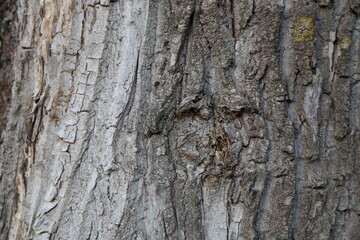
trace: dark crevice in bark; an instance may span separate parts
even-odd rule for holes
[[[268,200],[270,188],[271,183],[273,179],[272,173],[270,173],[268,168],[266,167],[267,176],[266,177],[264,183],[264,187],[261,194],[259,207],[255,216],[254,221],[254,225],[256,234],[256,238],[254,239],[266,239],[267,237],[267,232],[263,229],[265,210],[265,205]]]
[[[160,108],[161,109],[157,114],[155,118],[155,129],[151,129],[151,131],[149,137],[156,134],[167,135],[171,130],[173,126],[172,122],[175,117],[176,109],[176,104],[180,98],[181,94],[178,93],[181,92],[181,82],[178,81],[173,87],[172,91],[171,92],[165,99]]]
[[[318,98],[318,108],[317,112],[318,120],[317,119],[318,124],[317,129],[318,129],[317,134],[318,149],[317,150],[317,160],[321,162],[324,160],[324,156],[325,152],[324,153],[325,147],[326,142],[325,141],[323,128],[324,118],[323,114],[324,110],[324,93],[323,89],[325,88],[325,82],[324,78],[328,77],[328,72],[325,68],[327,67],[325,63],[326,59],[324,57],[323,51],[324,47],[328,42],[327,38],[323,38],[320,32],[317,31],[317,35],[315,45],[316,65],[316,69],[321,73],[325,73],[324,76],[319,75],[319,80],[320,82],[318,88],[320,88],[320,92]],[[315,29],[321,29],[322,25],[321,19],[321,8],[316,6]]]
[[[280,28],[278,36],[278,47],[277,49],[279,53],[278,61],[279,69],[280,69],[282,82],[288,94],[289,89],[288,88],[288,77],[285,72],[286,72],[287,63],[285,61],[285,55],[284,57],[285,51],[286,37],[288,37],[289,22],[287,17],[286,17],[289,13],[285,2],[282,12],[280,24]]]
[[[213,83],[212,83],[214,75],[212,71],[213,71],[213,66],[211,54],[211,48],[209,43],[207,42],[208,47],[206,53],[204,57],[204,66],[203,64],[204,70],[203,81],[204,85],[203,90],[204,88],[204,95],[209,98],[209,101],[210,107],[213,106],[214,102],[213,97],[213,88],[212,90]]]
[[[293,96],[292,103],[289,104],[288,109],[288,115],[293,127],[294,139],[293,146],[294,144],[294,152],[293,156],[295,163],[295,181],[294,185],[295,191],[295,195],[292,201],[290,213],[291,213],[290,226],[290,235],[291,239],[295,239],[297,232],[297,223],[299,215],[298,211],[299,209],[301,189],[302,188],[301,184],[301,180],[300,178],[302,174],[302,165],[300,157],[301,150],[300,147],[301,141],[300,130],[301,126],[298,126],[297,119],[297,112],[295,103],[296,103],[298,99],[297,88],[297,81],[299,70],[296,70],[292,95]]]
[[[131,180],[126,190],[128,196],[126,204],[124,207],[124,212],[119,223],[116,233],[116,238],[129,238],[137,232],[139,232],[141,236],[146,238],[148,235],[142,219],[137,219],[137,212],[145,211],[145,201],[144,197],[146,189],[146,183],[142,184],[142,189],[133,193],[132,188],[138,188],[138,181],[145,181],[147,165],[146,159],[148,158],[146,150],[146,136],[148,131],[145,117],[149,111],[149,97],[151,90],[153,76],[152,75],[152,70],[156,40],[156,36],[158,9],[157,1],[151,0],[148,5],[148,12],[142,46],[139,53],[139,59],[141,59],[142,64],[138,66],[138,82],[139,88],[137,92],[140,96],[138,106],[140,106],[142,110],[136,112],[137,117],[136,124],[136,128],[138,132],[138,136],[135,143],[138,150],[136,154],[135,161],[134,172]],[[135,196],[133,195],[141,192],[141,196]],[[136,211],[132,213],[131,209],[136,209]]]
[[[19,200],[19,196],[16,187],[16,177],[17,167],[20,161],[19,156],[15,157],[15,149],[19,140],[13,132],[14,136],[9,140],[4,137],[3,132],[14,130],[15,125],[11,127],[8,121],[20,117],[16,110],[14,116],[10,109],[14,99],[19,97],[11,93],[19,93],[12,90],[14,86],[15,74],[16,68],[13,67],[16,57],[16,51],[19,44],[20,35],[21,35],[18,23],[18,18],[17,14],[18,8],[16,1],[6,0],[0,0],[0,85],[0,169],[0,210],[0,239],[9,239],[9,234],[10,228],[13,223],[12,217],[17,211]],[[21,118],[16,121],[16,124],[21,124]],[[24,149],[18,149],[20,153]]]
[[[7,109],[11,102],[11,89],[13,84],[14,78],[14,73],[12,68],[12,64],[14,60],[15,51],[18,43],[18,37],[16,33],[17,31],[15,23],[16,23],[16,12],[17,8],[16,4],[12,3],[8,0],[0,0],[0,16],[2,16],[0,23],[0,144],[2,143],[1,134],[7,123],[6,118],[6,113]]]
[[[213,94],[213,88],[212,90],[214,78],[213,65],[211,53],[211,47],[209,43],[205,37],[204,39],[207,45],[205,49],[204,56],[204,61],[203,68],[204,66],[203,80],[203,92],[204,96],[207,100],[208,105],[204,107],[209,108],[209,112],[208,121],[214,122],[215,114]],[[204,192],[204,182],[207,176],[206,173],[208,166],[205,166],[205,172],[199,176],[199,183],[200,197],[199,202],[201,214],[201,219],[200,232],[201,240],[206,240],[205,227],[206,229],[205,222],[205,217],[206,211],[205,213]],[[204,160],[200,163],[200,164],[204,164]],[[210,123],[213,125],[214,127],[214,123]]]
[[[123,126],[125,122],[125,117],[128,117],[134,103],[136,91],[137,90],[138,78],[139,70],[139,66],[140,50],[138,50],[135,66],[133,79],[131,89],[130,91],[128,100],[123,110],[117,118],[118,118],[118,123],[117,121],[116,127],[117,131],[114,135],[112,146],[116,146],[117,148],[117,140],[118,140],[120,136],[121,130],[123,130]]]
[[[176,64],[178,71],[184,70],[179,68],[184,68],[186,65],[186,63],[185,63],[188,51],[191,33],[192,33],[193,29],[196,11],[195,10],[196,6],[192,6],[192,11],[187,22],[186,29],[180,46],[178,56],[177,54]]]
[[[268,117],[266,115],[266,104],[264,94],[266,87],[266,83],[265,81],[268,69],[266,65],[263,76],[261,76],[258,82],[260,89],[260,113],[264,122],[265,133],[264,136],[268,141],[268,145],[264,156],[265,168],[266,176],[259,203],[259,207],[257,211],[256,215],[254,219],[254,226],[256,234],[256,239],[262,239],[267,237],[265,232],[263,228],[265,213],[265,206],[269,196],[270,190],[270,186],[274,177],[270,171],[269,166],[270,155],[272,150],[271,135]]]
[[[187,220],[187,214],[185,202],[187,201],[182,201],[182,206],[184,210],[184,221],[186,224]],[[186,235],[187,237],[187,229],[185,225],[184,227],[184,231],[183,229],[184,233],[184,240],[188,239],[187,238]]]
[[[231,16],[231,26],[232,36],[234,40],[235,43],[237,39],[236,33],[235,22],[236,21],[235,16],[235,7],[234,0],[230,0]],[[234,46],[235,48],[235,45]]]
[[[328,181],[327,188],[327,201],[328,203],[331,199],[328,198],[332,191],[335,191],[334,172],[334,161],[335,163],[334,154],[335,150],[332,146],[328,151],[327,175],[327,183]],[[333,123],[335,109],[333,100],[331,100],[331,103],[329,109],[329,114],[328,121],[326,125],[326,136],[325,134],[326,141],[331,141],[333,137],[333,133],[328,130],[332,127],[333,127],[334,121]],[[330,232],[330,236],[329,234],[330,239],[335,239],[334,236],[334,227],[336,223],[336,216],[334,221],[331,224]],[[332,214],[336,214],[337,216],[336,212],[332,212]],[[335,209],[330,209],[336,211],[337,206]]]
[[[278,61],[278,66],[280,70],[280,75],[282,84],[287,96],[286,95],[286,99],[284,103],[284,111],[286,115],[287,118],[289,118],[289,112],[290,102],[293,101],[289,99],[289,91],[290,93],[289,84],[289,77],[290,77],[287,73],[289,67],[288,62],[289,60],[285,54],[286,49],[285,49],[289,35],[289,22],[288,17],[289,13],[289,9],[287,9],[287,1],[285,1],[284,4],[281,17],[280,26],[278,37],[279,40],[278,43],[277,51],[279,52]]]
[[[177,178],[177,174],[175,174],[175,179],[171,182],[170,187],[170,195],[171,207],[174,214],[175,224],[176,225],[175,228],[174,232],[177,233],[179,229],[178,213],[176,207],[175,190],[176,192],[175,186]],[[173,161],[173,166],[175,172],[176,167]]]
[[[205,213],[204,204],[203,187],[203,181],[199,181],[200,197],[200,202],[201,218],[201,226],[200,233],[201,239],[199,240],[205,240],[205,231],[204,233],[205,227]]]
[[[230,188],[231,184],[235,181],[231,177],[229,178],[231,181],[228,188],[227,189],[226,203],[227,217],[227,239],[231,239],[230,237],[230,233],[231,217],[231,199],[231,193]],[[234,169],[236,169],[235,166]]]
[[[167,234],[166,223],[164,219],[164,226],[165,232],[167,237],[173,237],[174,234],[178,232],[179,225],[178,220],[178,214],[176,210],[175,190],[175,186],[177,178],[176,169],[176,165],[173,154],[171,146],[170,137],[170,135],[173,129],[174,125],[174,121],[175,116],[173,116],[170,122],[171,126],[169,130],[165,135],[166,135],[166,154],[168,157],[168,164],[172,166],[172,170],[174,175],[174,177],[169,180],[170,182],[169,190],[170,192],[170,206],[172,210],[174,216],[173,216],[175,220],[175,225],[173,231],[169,234]],[[181,94],[179,94],[178,98],[180,98]],[[173,173],[169,173],[170,176]]]
[[[142,111],[138,112],[139,117],[137,119],[137,128],[139,132],[139,136],[136,141],[136,146],[140,150],[137,157],[137,164],[136,168],[138,172],[139,176],[143,176],[146,170],[146,166],[142,166],[142,161],[139,159],[146,159],[145,142],[147,132],[146,117],[142,117],[147,115],[149,110],[149,101],[148,101],[151,90],[153,76],[152,75],[152,70],[153,60],[155,53],[156,36],[157,22],[157,11],[158,6],[156,1],[152,0],[148,4],[149,12],[143,39],[144,44],[141,50],[140,48],[140,53],[143,63],[140,67],[139,78],[140,78],[139,87],[140,100],[139,106],[141,106],[141,110]]]
[[[78,52],[76,56],[77,56],[76,63],[77,61],[77,67],[79,64],[79,53],[82,48],[83,50],[85,36],[84,37],[85,33],[86,27],[85,23],[86,25],[87,14],[88,14],[86,10],[85,9],[86,9],[85,2],[82,7],[84,9],[83,13],[83,18],[81,22],[81,29],[80,42],[80,46],[77,52]]]
[[[294,146],[295,152],[294,150],[295,171],[295,195],[291,205],[291,222],[290,233],[291,239],[295,239],[296,238],[299,214],[299,210],[300,206],[302,187],[301,183],[302,169],[302,165],[301,161],[300,156],[299,157],[301,151],[299,148],[301,141],[300,137],[300,133],[298,132],[301,130],[294,126],[294,136],[295,134],[294,142]]]
[[[16,27],[17,15],[16,17],[17,4],[9,0],[0,0],[0,16],[3,16],[0,20],[0,86],[0,144],[2,144],[1,134],[7,123],[6,118],[6,112],[11,102],[11,91],[14,79],[14,73],[12,68],[12,64],[14,60],[15,51],[19,41],[19,36],[18,36]]]
[[[248,17],[243,28],[243,30],[249,27],[250,27],[251,24],[256,16],[256,5],[255,0],[252,1],[251,11],[251,15],[249,16]]]
[[[165,232],[167,231],[166,226],[166,221],[163,213],[162,212],[161,217],[163,225],[162,228],[163,226],[164,232],[164,236],[165,234],[164,239],[167,240],[169,239],[169,235]]]
[[[317,57],[318,63],[319,68],[321,72],[328,73],[322,76],[321,83],[321,90],[319,98],[319,111],[318,109],[320,126],[319,127],[319,138],[320,136],[318,152],[319,156],[319,160],[326,160],[326,171],[325,182],[326,180],[325,191],[324,204],[329,204],[331,192],[334,191],[333,173],[334,163],[334,152],[333,148],[328,147],[328,143],[332,137],[332,133],[330,130],[332,125],[332,121],[334,114],[334,105],[333,101],[329,96],[332,91],[332,85],[335,75],[335,58],[336,52],[335,50],[337,45],[336,40],[337,29],[335,29],[334,38],[335,39],[331,39],[331,35],[327,38],[319,40],[319,45],[324,42],[324,44],[328,43],[333,45],[333,51],[329,57],[329,65],[328,66],[322,62],[326,60],[321,57]],[[330,232],[330,239],[332,239],[333,230],[333,226],[331,223]],[[329,67],[331,69],[329,73],[329,70],[325,67]],[[319,56],[321,53],[321,49],[319,49]],[[328,106],[327,101],[331,101]],[[329,211],[333,211],[330,208]],[[333,15],[335,10],[333,10]]]
[[[346,222],[343,203],[343,194],[347,193],[347,197],[351,198],[351,189],[350,189],[352,174],[348,172],[348,169],[351,165],[351,150],[343,152],[343,148],[344,144],[351,144],[351,140],[349,122],[350,124],[349,116],[351,109],[350,105],[348,109],[342,108],[351,102],[351,85],[348,81],[347,76],[342,76],[343,72],[342,68],[345,62],[350,63],[346,52],[341,46],[342,42],[341,41],[342,34],[346,33],[346,29],[343,28],[343,23],[345,22],[349,24],[347,17],[343,13],[345,5],[342,4],[336,1],[333,17],[335,32],[334,40],[333,65],[332,67],[333,75],[331,82],[331,105],[330,109],[331,113],[331,125],[333,128],[334,133],[332,134],[331,139],[335,144],[329,151],[329,180],[330,186],[328,192],[330,194],[335,191],[340,194],[334,194],[338,198],[336,204],[332,210],[332,214],[335,215],[334,219],[331,223],[330,234],[331,239],[343,238],[344,224],[341,222]],[[348,160],[343,162],[342,166],[345,171],[343,174],[340,168],[339,161],[343,160],[341,156],[347,156]],[[345,81],[340,85],[339,83],[340,79]],[[348,199],[348,203],[350,203],[352,199]]]
[[[357,67],[360,63],[357,58],[359,58],[360,50],[359,43],[360,45],[360,30],[356,28],[360,26],[360,17],[358,16],[354,24],[352,35],[352,43],[349,50],[352,53],[348,63],[350,66],[349,72],[351,77],[350,80],[350,95],[349,99],[350,103],[348,113],[349,111],[349,124],[351,140],[351,152],[350,150],[351,166],[352,170],[349,179],[348,189],[349,195],[349,207],[351,210],[354,206],[354,176],[357,176],[357,149],[359,148],[359,144],[357,141],[357,137],[359,129],[357,129],[356,116],[358,114],[359,98],[358,94],[355,88],[358,82],[352,77],[356,75]]]
[[[295,108],[297,100],[297,85],[296,85],[299,72],[300,71],[296,70],[294,79],[290,79],[291,75],[289,76],[287,72],[291,66],[289,62],[290,60],[286,54],[285,56],[285,51],[290,51],[285,49],[286,45],[288,44],[287,40],[289,40],[290,28],[289,24],[290,20],[289,16],[290,14],[290,10],[288,7],[289,2],[285,1],[284,11],[283,9],[280,31],[279,50],[279,68],[281,72],[281,78],[285,89],[288,96],[293,96],[289,100],[285,102],[285,111],[287,118],[291,121],[293,130],[293,134],[294,138],[293,140],[294,152],[292,158],[294,159],[295,165],[294,169],[290,169],[290,171],[293,171],[294,177],[294,196],[290,206],[289,226],[289,230],[288,234],[290,239],[296,239],[298,212],[300,201],[301,184],[300,183],[301,169],[300,160],[299,156],[300,152],[299,146],[300,142],[300,137],[299,133],[300,129],[297,128],[296,117],[297,112]],[[293,81],[292,89],[290,89],[289,82]]]

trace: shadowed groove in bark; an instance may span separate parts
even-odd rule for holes
[[[267,176],[266,176],[263,190],[261,194],[259,209],[256,215],[254,223],[257,235],[256,238],[261,239],[266,237],[266,232],[265,234],[263,230],[264,226],[263,224],[264,218],[264,211],[266,201],[268,201],[270,187],[273,177],[267,165],[269,161],[272,148],[270,136],[270,129],[269,124],[265,111],[265,105],[264,94],[265,84],[264,80],[267,76],[267,67],[266,65],[263,76],[259,79],[260,97],[260,112],[262,116],[265,126],[265,137],[269,142],[264,156],[265,160],[265,169]]]
[[[193,30],[194,21],[197,16],[194,16],[198,14],[198,13],[196,10],[196,4],[194,4],[190,7],[192,8],[190,15],[190,17],[188,18],[183,37],[179,50],[178,57],[177,55],[176,65],[177,65],[184,68],[186,65],[186,58],[188,54],[189,45],[191,34]],[[179,70],[177,71],[183,71],[183,69]]]
[[[132,84],[129,95],[129,98],[123,110],[117,118],[118,118],[118,122],[116,125],[117,132],[114,136],[113,142],[112,144],[116,146],[118,145],[117,142],[117,141],[120,137],[120,131],[122,130],[124,123],[125,117],[128,116],[134,103],[135,96],[137,87],[139,66],[139,60],[140,50],[138,50],[136,62],[135,64],[134,75],[132,82]]]
[[[279,56],[279,67],[281,74],[282,83],[286,91],[287,97],[284,104],[286,117],[291,121],[294,137],[293,141],[293,145],[295,150],[292,156],[295,162],[294,176],[295,180],[294,183],[295,195],[291,203],[291,207],[289,221],[289,231],[288,235],[290,239],[294,239],[295,231],[296,233],[297,212],[300,190],[301,188],[299,175],[300,173],[299,158],[298,141],[298,130],[294,122],[294,114],[293,105],[297,98],[289,99],[290,95],[292,96],[296,96],[296,88],[294,88],[294,92],[290,93],[291,89],[290,88],[289,82],[293,80],[296,84],[297,73],[294,79],[290,79],[293,77],[288,73],[290,67],[288,62],[289,60],[289,55],[288,50],[285,49],[289,43],[291,36],[290,17],[291,15],[289,7],[289,1],[285,0],[284,2],[279,33],[279,42],[278,46]]]
[[[15,222],[13,220],[13,215],[17,213],[20,196],[17,191],[16,180],[18,165],[22,164],[21,157],[14,152],[17,147],[14,143],[22,140],[18,136],[14,135],[9,138],[4,137],[4,132],[10,129],[16,129],[16,127],[23,124],[20,119],[12,119],[21,115],[20,118],[24,118],[25,114],[20,106],[15,112],[11,107],[14,96],[19,92],[15,91],[21,86],[15,81],[18,67],[14,65],[16,57],[15,55],[21,34],[19,26],[17,23],[19,20],[17,15],[18,5],[11,1],[7,0],[1,0],[0,3],[0,87],[0,238],[9,238],[10,225]]]
[[[135,108],[141,107],[141,111],[134,113],[139,116],[136,121],[136,128],[139,133],[138,137],[136,139],[136,147],[140,150],[136,152],[135,161],[135,167],[133,176],[126,190],[128,195],[130,196],[130,201],[127,202],[124,208],[124,212],[118,225],[116,236],[117,238],[122,237],[131,238],[138,235],[142,237],[147,236],[143,221],[140,214],[132,212],[135,209],[144,211],[146,190],[144,176],[147,168],[146,161],[143,160],[147,158],[145,147],[145,141],[148,129],[144,116],[146,116],[149,110],[149,95],[153,78],[152,70],[156,37],[158,6],[157,1],[150,0],[147,5],[148,10],[142,43],[143,48],[139,52],[141,60],[138,67],[139,69],[137,80],[139,87],[137,91],[140,96]],[[141,188],[136,193],[132,190],[137,188]],[[127,223],[132,222],[133,220],[133,225],[127,225]]]
[[[359,114],[360,109],[356,108],[359,104],[356,103],[359,101],[359,87],[356,85],[359,85],[359,79],[354,79],[355,75],[360,73],[356,73],[360,65],[359,52],[360,54],[360,16],[357,16],[356,20],[354,24],[352,35],[352,41],[351,46],[349,51],[352,53],[358,53],[358,55],[354,54],[351,55],[349,63],[350,67],[350,94],[349,125],[351,132],[352,139],[351,140],[351,146],[352,170],[351,176],[350,176],[348,189],[350,197],[349,198],[349,205],[351,209],[354,207],[354,198],[353,194],[354,190],[354,178],[359,170],[356,162],[358,158],[357,153],[359,146],[358,138],[359,132],[359,128],[356,124],[356,115],[360,115]],[[356,91],[357,86],[358,90]]]

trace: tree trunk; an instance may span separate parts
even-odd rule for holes
[[[18,0],[1,0],[1,66],[1,109],[0,122],[2,126],[0,171],[0,239],[215,239],[360,239],[360,4],[359,0],[164,0],[76,0]]]

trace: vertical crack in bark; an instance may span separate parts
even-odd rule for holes
[[[244,26],[243,29],[244,29],[248,28],[255,17],[255,15],[256,5],[255,0],[252,0],[252,5],[251,7],[252,11],[251,9],[251,14],[246,21]]]
[[[214,118],[215,120],[215,114],[213,94],[214,90],[212,89],[213,87],[214,76],[213,69],[213,62],[211,52],[211,46],[205,36],[204,38],[207,44],[206,49],[204,53],[204,61],[203,68],[204,66],[203,79],[203,84],[204,98],[208,98],[208,102],[209,106],[206,107],[210,108],[208,119],[208,121],[212,122],[213,127],[215,127]],[[201,227],[200,232],[201,240],[206,240],[206,234],[205,230],[206,230],[205,216],[206,212],[205,210],[204,183],[205,178],[206,180],[206,175],[201,174],[199,183],[200,195],[201,223]],[[199,20],[199,24],[203,27],[203,26]],[[205,168],[206,173],[206,167]]]
[[[324,91],[326,82],[324,78],[328,75],[326,74],[323,76],[319,76],[320,83],[319,86],[320,90],[318,98],[318,109],[317,113],[318,117],[318,129],[317,133],[318,149],[318,155],[317,159],[320,163],[325,159],[324,154],[325,156],[325,150],[326,140],[324,134],[323,124],[325,121],[323,114],[325,110],[324,103],[325,105],[324,96]],[[317,36],[316,44],[315,48],[316,52],[316,69],[320,72],[324,72],[329,73],[326,70],[327,65],[325,64],[327,59],[324,55],[323,50],[327,43],[329,42],[322,36],[320,31],[316,30]],[[319,20],[321,16],[321,9],[317,7],[316,12],[315,29],[319,29],[321,24]]]
[[[327,183],[328,181],[327,188],[327,195],[328,195],[330,195],[330,191],[331,191],[335,188],[335,184],[333,179],[334,167],[334,150],[332,146],[329,150],[327,168]],[[332,99],[330,104],[329,111],[328,120],[326,126],[326,130],[325,139],[328,140],[331,138],[333,133],[328,130],[332,128],[331,124],[333,124],[332,120],[334,117],[334,111],[335,113],[334,106],[334,102]],[[335,221],[332,221],[330,230],[329,239],[335,239],[334,236],[334,227]],[[327,202],[331,200],[328,196],[327,197]]]
[[[291,75],[289,75],[289,68],[291,68],[288,50],[285,49],[290,42],[290,24],[289,17],[291,9],[289,9],[290,5],[289,1],[284,0],[284,8],[282,14],[280,28],[279,51],[279,68],[281,72],[281,78],[285,89],[288,96],[292,96],[292,98],[285,102],[286,114],[288,119],[291,121],[293,130],[294,137],[293,142],[294,149],[293,158],[295,162],[295,166],[294,169],[288,169],[293,172],[294,178],[294,196],[292,200],[290,208],[289,225],[289,230],[288,234],[290,239],[295,239],[298,215],[298,211],[300,198],[301,184],[300,185],[301,168],[299,156],[300,152],[299,146],[300,142],[299,135],[299,130],[296,125],[296,110],[294,109],[294,105],[298,99],[297,98],[296,83],[299,72],[300,71],[296,70],[294,79],[291,79]],[[292,88],[290,90],[289,81],[294,81]]]
[[[136,153],[134,165],[134,171],[130,181],[126,189],[127,194],[125,207],[122,215],[115,234],[118,239],[118,237],[129,238],[138,235],[144,237],[148,236],[147,230],[144,226],[144,218],[139,219],[137,212],[142,211],[146,214],[146,210],[144,205],[146,200],[144,199],[147,194],[147,190],[144,177],[146,174],[147,165],[146,160],[148,158],[146,150],[146,143],[148,132],[148,127],[146,122],[147,118],[145,117],[149,112],[149,101],[151,90],[153,76],[152,75],[152,69],[155,55],[156,33],[158,22],[158,6],[157,1],[151,0],[148,3],[147,16],[144,33],[142,40],[143,44],[139,52],[139,60],[137,81],[138,89],[137,93],[140,96],[135,108],[142,108],[132,117],[136,118],[136,124],[137,136],[135,141],[135,145],[138,150]],[[140,181],[144,183],[140,186],[136,184]],[[131,209],[136,209],[135,214]],[[141,65],[140,64],[140,57],[142,58]],[[137,189],[134,193],[134,189]],[[136,188],[141,188],[141,190]]]
[[[125,121],[125,117],[128,117],[134,103],[135,96],[137,88],[138,77],[139,65],[140,50],[139,48],[137,55],[135,66],[133,79],[132,84],[130,91],[128,100],[124,108],[118,117],[118,121],[116,125],[116,129],[117,129],[116,133],[114,135],[112,146],[116,146],[117,148],[117,140],[118,140]]]
[[[294,142],[294,150],[295,172],[295,195],[291,205],[291,218],[290,235],[291,239],[295,239],[296,238],[297,228],[297,223],[299,216],[299,207],[301,196],[301,191],[302,187],[301,183],[302,169],[302,165],[300,157],[300,151],[301,153],[300,146],[301,141],[300,138],[300,129],[297,128],[295,123],[293,121],[293,126],[295,135]]]
[[[177,57],[175,66],[181,66],[184,68],[186,65],[185,60],[187,56],[189,42],[194,23],[196,6],[194,5],[192,10],[188,21],[186,27],[184,35],[182,39],[182,40]],[[181,61],[181,58],[185,59],[184,60],[184,62]]]
[[[157,2],[153,0],[150,0],[148,6],[148,15],[146,21],[146,25],[143,38],[143,46],[140,50],[140,54],[144,56],[143,62],[140,68],[139,76],[141,76],[141,83],[139,83],[139,95],[141,96],[139,99],[139,105],[142,109],[142,113],[137,121],[137,128],[139,132],[139,137],[137,138],[136,145],[139,149],[143,149],[142,151],[143,153],[144,149],[143,142],[145,141],[148,129],[146,121],[146,117],[142,117],[147,115],[149,111],[149,100],[151,89],[153,76],[152,69],[155,54],[156,34],[157,24],[158,26],[157,17],[157,13],[158,9]],[[137,163],[137,167],[140,167],[139,163]],[[140,172],[143,172],[143,168]]]
[[[354,176],[356,176],[358,170],[356,165],[357,159],[357,149],[359,148],[359,144],[357,141],[357,136],[358,132],[356,115],[359,114],[358,111],[359,99],[358,92],[356,92],[356,85],[360,83],[353,77],[357,74],[357,71],[360,64],[359,62],[360,46],[359,48],[360,40],[360,29],[356,29],[360,27],[360,17],[358,16],[354,24],[352,36],[352,42],[351,46],[349,50],[352,53],[348,64],[350,65],[350,93],[349,100],[350,98],[349,113],[349,126],[351,134],[351,146],[350,155],[352,163],[351,164],[352,169],[351,174],[349,180],[348,188],[349,196],[349,208],[353,210],[354,204]]]
[[[235,43],[237,39],[235,25],[235,7],[234,0],[230,0],[231,16],[231,24],[232,36],[234,40]],[[235,48],[235,45],[234,46]]]
[[[331,118],[333,130],[331,135],[332,139],[331,140],[337,144],[331,147],[329,159],[329,186],[328,191],[333,191],[341,193],[337,195],[337,204],[333,203],[332,215],[334,216],[331,223],[330,234],[330,239],[343,238],[344,236],[344,224],[340,224],[342,221],[347,222],[343,211],[347,211],[349,209],[344,209],[342,197],[352,198],[349,196],[343,196],[344,193],[350,194],[349,187],[351,180],[351,173],[348,173],[348,163],[346,161],[342,163],[343,169],[340,169],[341,156],[346,155],[351,158],[351,150],[343,152],[342,147],[348,140],[349,129],[346,130],[346,133],[342,133],[344,130],[341,124],[346,124],[341,121],[346,121],[348,125],[350,115],[347,115],[347,118],[343,116],[350,113],[341,107],[344,104],[351,103],[351,83],[350,86],[346,86],[347,82],[345,82],[341,84],[345,87],[350,87],[350,89],[346,89],[346,94],[338,82],[342,77],[342,68],[344,57],[342,51],[345,49],[342,49],[340,39],[346,30],[342,26],[344,23],[349,24],[344,13],[344,9],[348,6],[341,1],[335,1],[335,6],[333,18],[334,23],[333,28],[335,29],[332,41],[334,48],[332,58],[332,68],[331,91]],[[339,109],[341,113],[341,117],[339,117]],[[349,94],[347,100],[345,95]],[[350,105],[348,110],[352,111]],[[346,80],[347,81],[347,76],[345,76]],[[349,198],[348,203],[351,201]]]
[[[205,240],[205,217],[204,200],[204,195],[203,190],[204,188],[203,181],[199,181],[200,196],[200,200],[201,218],[201,226],[200,233],[201,239],[199,240]]]
[[[293,199],[291,204],[291,208],[290,235],[291,239],[295,239],[296,237],[297,225],[297,221],[299,216],[298,211],[300,202],[301,188],[302,188],[301,184],[302,166],[300,157],[301,147],[300,130],[297,125],[296,118],[297,113],[294,104],[290,103],[288,107],[288,114],[293,126],[294,134],[294,155],[293,155],[295,163],[295,185],[294,183],[295,191],[295,195]],[[294,80],[295,84],[294,85],[292,94],[293,98],[293,102],[297,102],[297,89],[296,84],[299,72],[297,69]]]
[[[226,190],[227,195],[226,196],[226,201],[227,219],[226,225],[227,229],[227,233],[226,231],[227,236],[226,239],[231,239],[230,232],[230,227],[232,219],[231,216],[231,192],[230,190],[231,184],[233,181],[232,177],[230,175],[230,182],[227,189]],[[233,168],[236,169],[236,167]]]
[[[265,206],[269,196],[270,189],[270,185],[273,178],[272,174],[269,169],[269,163],[272,146],[270,135],[271,135],[270,130],[269,122],[266,115],[266,107],[265,103],[264,94],[266,84],[264,80],[267,74],[268,66],[266,66],[264,71],[263,76],[261,76],[259,80],[260,94],[260,112],[262,116],[264,123],[265,130],[265,134],[264,138],[268,140],[268,144],[265,155],[265,166],[266,176],[263,189],[261,193],[259,208],[254,219],[255,223],[254,223],[257,240],[258,239],[266,238],[266,234],[263,230],[264,221],[265,213]]]

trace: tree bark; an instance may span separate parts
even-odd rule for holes
[[[1,0],[0,13],[7,17],[1,20],[1,123],[3,127],[1,139],[0,239],[195,239],[358,239],[360,235],[360,83],[360,2],[356,0],[165,0],[81,0],[43,1],[29,0]]]

